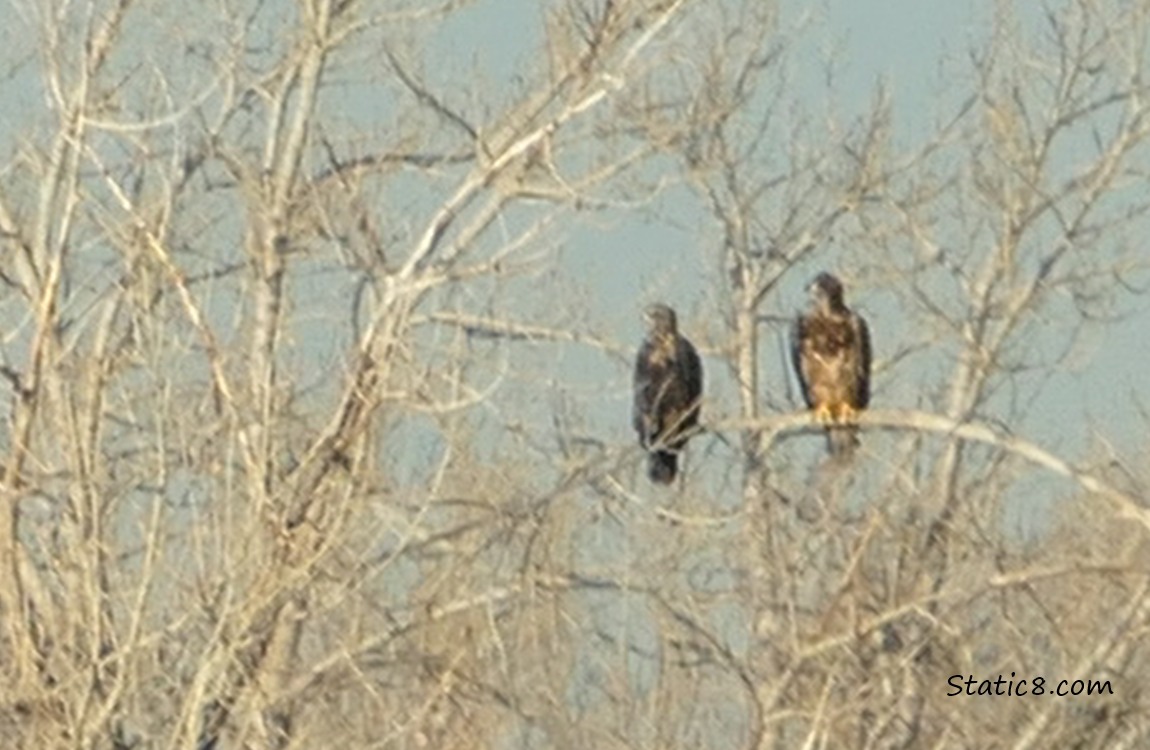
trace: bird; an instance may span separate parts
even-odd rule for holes
[[[637,353],[634,371],[633,425],[641,445],[648,453],[648,477],[656,484],[670,484],[675,478],[678,468],[678,456],[697,427],[700,417],[703,386],[703,367],[697,351],[690,341],[679,333],[675,310],[664,304],[653,304],[643,310],[648,332]]]
[[[858,445],[857,426],[851,426],[860,411],[868,407],[870,398],[871,344],[867,322],[845,305],[843,283],[831,273],[823,272],[816,277],[807,289],[812,296],[809,312],[797,316],[791,332],[791,348],[792,362],[807,406],[813,410],[815,419],[826,424],[828,451],[833,458],[849,459]]]

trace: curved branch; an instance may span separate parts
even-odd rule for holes
[[[1141,499],[1120,490],[1100,479],[1079,469],[1038,445],[981,422],[960,422],[945,416],[916,410],[869,410],[862,413],[856,424],[865,429],[930,432],[947,435],[956,440],[982,443],[996,447],[1075,482],[1085,491],[1103,496],[1115,507],[1121,517],[1137,521],[1150,531],[1150,512]],[[814,420],[809,411],[782,414],[755,420],[735,420],[709,425],[710,430],[717,432],[754,429],[763,431],[764,447],[789,434],[823,430],[825,426]]]

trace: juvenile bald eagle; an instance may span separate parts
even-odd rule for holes
[[[857,413],[868,406],[870,393],[871,344],[866,320],[845,306],[843,285],[836,277],[824,271],[808,287],[813,300],[808,314],[800,314],[795,323],[791,338],[792,362],[801,385],[804,399],[819,421],[838,426],[827,426],[828,450],[832,456],[847,458],[858,444],[857,427],[848,426]]]
[[[655,304],[644,309],[644,317],[648,327],[647,336],[640,348],[635,364],[633,422],[640,443],[649,453],[648,475],[653,482],[670,485],[677,473],[677,457],[699,419],[703,380],[701,361],[694,346],[678,333],[676,313],[667,305]]]

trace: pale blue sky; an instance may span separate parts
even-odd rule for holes
[[[782,24],[803,24],[796,52],[789,64],[795,87],[795,100],[808,107],[810,117],[829,111],[847,121],[866,112],[880,83],[891,97],[896,147],[913,149],[933,134],[932,125],[950,116],[973,88],[969,51],[984,44],[995,5],[988,2],[923,3],[917,0],[888,0],[878,3],[826,0],[819,4],[783,3]],[[665,299],[679,308],[686,330],[701,338],[722,332],[717,321],[704,319],[715,310],[716,263],[706,247],[717,240],[716,227],[684,191],[672,191],[648,213],[597,214],[562,228],[563,269],[586,293],[587,316],[597,330],[618,331],[618,341],[625,344],[640,337],[636,300]],[[1120,445],[1141,444],[1145,438],[1143,421],[1129,406],[1134,397],[1150,405],[1150,387],[1140,373],[1150,370],[1150,349],[1142,336],[1150,320],[1145,301],[1129,298],[1120,307],[1129,319],[1087,329],[1068,371],[1051,373],[1021,432],[1057,451],[1082,452],[1096,430]],[[475,71],[482,81],[475,91],[511,89],[531,67],[539,50],[540,5],[532,0],[492,0],[479,3],[454,17],[445,33],[435,35],[442,47],[428,51],[428,57],[441,57],[452,72]],[[883,289],[856,288],[851,299],[870,315],[879,356],[894,354],[901,342],[884,335],[898,327],[888,317],[899,312],[881,301]],[[768,304],[770,312],[788,313],[803,303],[804,274],[796,274],[780,287],[779,298]],[[846,247],[817,257],[810,269],[841,256],[847,274],[866,262]],[[616,367],[609,398],[619,410],[629,397],[625,369]],[[905,391],[885,392],[880,381],[877,398],[902,407],[913,405]],[[1038,9],[1020,9],[1025,30],[1035,35],[1042,31]],[[768,373],[767,387],[776,395],[785,388],[782,369]],[[592,382],[603,378],[604,370],[592,367],[587,373]],[[724,376],[712,366],[713,382],[721,383]],[[1064,157],[1072,168],[1076,157],[1070,149]],[[627,424],[614,425],[619,435],[626,435]]]
[[[933,125],[951,114],[974,85],[967,54],[984,43],[996,2],[952,2],[824,0],[818,4],[783,2],[780,24],[798,28],[786,66],[794,117],[834,117],[845,123],[867,111],[880,84],[887,88],[892,102],[894,147],[909,150],[930,137]],[[521,301],[498,313],[535,315],[559,293],[578,289],[582,306],[575,321],[625,347],[636,345],[641,333],[637,312],[644,302],[660,298],[678,307],[685,331],[702,344],[722,345],[717,252],[718,229],[686,186],[673,187],[648,209],[576,213],[564,221],[550,241],[561,247],[559,273],[511,287]],[[1093,432],[1102,433],[1119,447],[1143,444],[1145,422],[1130,406],[1135,399],[1150,407],[1150,386],[1140,374],[1150,370],[1150,351],[1143,334],[1150,321],[1145,300],[1128,297],[1120,308],[1128,319],[1087,329],[1068,371],[1052,373],[1021,432],[1062,453],[1081,454]],[[537,0],[478,0],[438,25],[415,28],[417,38],[429,40],[424,48],[400,49],[445,99],[480,122],[499,111],[541,67],[543,7]],[[541,352],[512,354],[538,360],[526,379],[547,371],[562,374],[578,400],[586,400],[589,428],[618,444],[631,441],[626,415],[630,396],[628,363],[593,352],[558,352],[544,344]],[[887,281],[867,281],[868,259],[854,247],[831,246],[783,282],[766,311],[787,316],[803,303],[802,286],[822,266],[840,271],[852,284],[850,301],[870,316],[878,357],[889,356],[910,341]],[[387,64],[376,49],[367,49],[333,67],[322,101],[325,124],[333,132],[343,123],[363,133],[364,151],[371,149],[373,132],[386,132],[401,115],[388,91],[376,84]],[[12,151],[28,128],[54,117],[36,83],[35,17],[25,15],[2,33],[14,60],[0,94],[0,147]],[[300,284],[317,312],[302,327],[300,359],[306,362],[318,347],[327,363],[340,358],[348,342],[330,336],[322,275]],[[195,23],[181,27],[165,26],[174,37],[165,37],[146,24],[129,27],[149,64],[160,64],[174,39],[202,45]],[[454,183],[447,172],[424,192],[394,197],[416,227]],[[708,406],[713,414],[730,413],[734,408],[728,376],[711,362]],[[764,399],[772,408],[786,407],[787,372],[777,360],[767,366]],[[914,390],[878,380],[875,401],[881,405],[913,406]],[[900,374],[917,388],[930,387],[933,375],[910,361]],[[199,90],[213,68],[192,71],[175,94]],[[764,352],[774,352],[781,330],[764,329]],[[1027,31],[1038,34],[1038,12],[1031,10]],[[343,302],[348,292],[342,287],[330,295]],[[1069,148],[1063,158],[1072,168],[1076,154]],[[221,41],[206,56],[226,50]],[[270,41],[256,34],[251,44]],[[1057,343],[1057,329],[1046,337]]]
[[[817,121],[830,116],[845,124],[866,113],[881,85],[890,93],[895,149],[908,150],[921,146],[975,88],[969,51],[984,46],[996,4],[971,0],[944,3],[892,0],[877,3],[825,0],[818,4],[783,2],[780,24],[798,29],[785,65],[794,111],[786,116]],[[678,307],[686,330],[702,342],[719,345],[723,327],[713,317],[718,305],[717,227],[687,187],[679,185],[646,209],[578,213],[562,223],[552,239],[561,249],[560,274],[510,288],[522,298],[505,312],[537,316],[557,293],[579,290],[584,325],[626,347],[642,335],[637,313],[643,302],[661,298]],[[1128,406],[1134,396],[1150,404],[1150,386],[1136,374],[1150,369],[1150,349],[1140,337],[1150,319],[1145,301],[1128,299],[1120,308],[1131,316],[1128,320],[1087,330],[1069,371],[1051,373],[1020,431],[1058,452],[1083,452],[1095,429],[1120,444],[1140,444],[1145,438],[1142,420]],[[535,0],[480,0],[449,17],[425,37],[426,48],[399,49],[448,103],[481,124],[518,96],[546,62],[542,46],[543,5]],[[626,415],[630,394],[628,365],[588,352],[557,352],[545,351],[512,355],[547,362],[578,398],[588,397],[592,428],[622,442],[630,438]],[[810,275],[827,266],[850,278],[869,264],[856,248],[831,246],[785,280],[766,312],[788,315],[805,302],[802,289]],[[850,290],[852,302],[871,317],[878,357],[890,356],[906,343],[903,314],[893,305],[892,289],[864,285]],[[333,110],[370,131],[392,123],[397,114],[373,83],[367,97],[354,93],[355,73],[342,68],[336,78],[350,83],[327,92]],[[789,374],[780,361],[767,363],[764,400],[776,408],[784,406]],[[726,373],[711,365],[709,396],[713,413],[727,413],[734,408]],[[915,392],[879,381],[876,396],[881,405],[914,406]],[[1031,6],[1016,9],[1025,34],[1043,33],[1041,13]],[[917,388],[940,386],[930,371],[918,372],[912,360],[900,374]],[[1072,170],[1078,156],[1069,148],[1059,158]],[[365,60],[371,79],[383,63],[377,58]],[[1061,338],[1055,329],[1047,334],[1051,347]],[[764,352],[778,349],[772,339],[764,342]],[[777,339],[782,332],[764,329],[764,336]],[[432,209],[412,197],[412,208]],[[449,177],[439,182],[444,192],[452,185]],[[1082,161],[1092,155],[1084,139]]]
[[[569,213],[542,245],[556,248],[559,262],[538,276],[491,286],[481,280],[436,299],[474,313],[589,331],[629,353],[621,358],[581,344],[465,342],[477,356],[472,368],[499,385],[474,411],[487,419],[476,453],[499,451],[495,430],[509,442],[528,432],[532,462],[556,443],[558,413],[610,449],[633,448],[630,354],[641,338],[640,309],[657,298],[677,307],[684,332],[707,350],[725,344],[718,226],[681,181],[646,207]],[[810,125],[802,135],[818,146],[823,122],[850,123],[868,110],[881,84],[890,92],[895,151],[919,147],[973,89],[967,51],[984,43],[993,9],[1013,5],[992,0],[823,0],[817,3],[784,2],[781,22],[793,47],[786,59],[787,88],[781,120]],[[1126,296],[1117,310],[1126,318],[1087,328],[1066,370],[1021,377],[1021,402],[1041,387],[1017,433],[1074,461],[1085,459],[1093,436],[1101,436],[1128,458],[1145,454],[1146,422],[1131,404],[1150,406],[1147,298]],[[540,0],[478,0],[441,24],[415,28],[409,48],[396,48],[442,99],[479,123],[492,119],[543,68]],[[334,241],[310,238],[309,256],[292,256],[290,313],[294,326],[284,337],[291,372],[314,398],[307,407],[329,406],[343,386],[352,343],[347,320],[356,281]],[[923,338],[922,328],[898,304],[899,283],[846,234],[834,240],[786,278],[766,304],[765,314],[789,316],[804,302],[803,288],[818,269],[838,270],[850,285],[850,303],[868,316],[880,361]],[[382,50],[362,47],[334,61],[318,109],[323,130],[345,157],[373,153],[411,115],[410,100],[397,107],[398,88],[379,83],[389,76]],[[178,100],[200,90],[218,70],[213,56],[228,54],[231,29],[203,29],[202,3],[151,3],[177,21],[131,25],[134,43],[117,61],[134,96],[155,98],[165,88],[141,86],[129,73],[154,66],[166,77],[166,54],[183,43],[202,45],[203,55],[169,55],[184,76],[170,92]],[[0,29],[9,67],[0,78],[0,150],[5,154],[46,148],[55,114],[40,86],[37,22],[17,0],[19,21]],[[179,262],[214,267],[245,258],[237,188],[197,193],[189,214],[175,217]],[[393,265],[470,166],[404,174],[391,181],[378,212]],[[581,574],[669,552],[634,543],[633,534],[589,488],[563,495],[562,502],[585,503],[587,521],[574,532],[583,557],[572,561]],[[396,485],[424,501],[429,485],[418,472],[436,466],[443,453],[437,418],[398,410],[388,432]],[[874,405],[913,408],[946,383],[945,354],[927,349],[878,376]],[[728,444],[700,435],[690,446],[691,486],[717,504],[739,504],[738,461]],[[71,295],[69,314],[117,282],[124,260],[103,247],[103,236],[89,225]],[[786,365],[779,356],[784,326],[763,326],[763,403],[767,410],[794,408]],[[256,67],[280,54],[279,21],[292,0],[252,1],[265,17],[244,45],[245,64]],[[237,276],[197,288],[225,346],[244,301]],[[1012,529],[1030,526],[1042,501],[1078,493],[1068,482],[1044,480],[1014,492],[1024,498],[1004,520]],[[621,620],[641,648],[659,640],[646,616],[621,596],[627,608],[606,606],[593,612],[597,625],[612,631]],[[735,414],[730,373],[708,357],[706,420]],[[5,362],[24,362],[20,349],[32,329],[26,302],[10,291],[5,303],[23,317],[5,333]],[[753,646],[742,612],[715,613],[715,633],[738,653]],[[887,470],[891,435],[867,434],[862,471]],[[726,552],[730,529],[719,532],[681,570],[702,570]],[[811,466],[823,459],[822,437],[809,434],[784,447]],[[1034,338],[1036,355],[1057,350],[1063,321],[1055,314]],[[1060,169],[1093,157],[1086,133],[1061,149]],[[261,138],[258,114],[227,133],[250,145]],[[653,680],[650,663],[637,658],[631,674],[638,693]],[[194,363],[186,377],[202,383],[202,351],[174,342]],[[102,134],[93,141],[127,163],[137,156]],[[654,504],[672,501],[641,479],[633,489]],[[420,328],[414,337],[440,336],[446,352],[457,330]],[[516,477],[515,493],[535,493],[535,476]],[[524,217],[517,206],[499,227],[512,232]],[[35,195],[19,195],[16,208],[34,216]],[[804,481],[808,475],[799,463],[780,483]],[[184,136],[199,138],[199,122],[190,117]],[[964,237],[942,237],[941,247],[961,246]],[[500,471],[513,464],[519,454],[501,456]],[[1141,217],[1141,237],[1150,237],[1150,222]],[[396,580],[416,575],[415,568],[400,570]],[[1145,270],[1131,281],[1150,284]]]

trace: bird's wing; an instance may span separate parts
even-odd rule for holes
[[[652,408],[650,383],[652,378],[650,359],[651,345],[649,341],[644,341],[639,350],[635,363],[633,381],[633,405],[632,422],[634,428],[644,440],[649,439],[651,432],[651,412]]]
[[[688,390],[692,403],[697,406],[702,397],[704,386],[704,375],[700,356],[692,343],[683,337],[683,364]]]
[[[857,408],[863,408],[868,406],[870,398],[870,380],[872,355],[869,328],[864,318],[856,313],[852,313],[851,322],[857,349],[855,380],[855,396]]]
[[[806,333],[806,321],[805,316],[799,314],[792,325],[790,333],[790,351],[792,365],[798,379],[804,401],[809,407],[813,407],[811,400],[810,388],[806,375],[803,350],[803,344]]]

